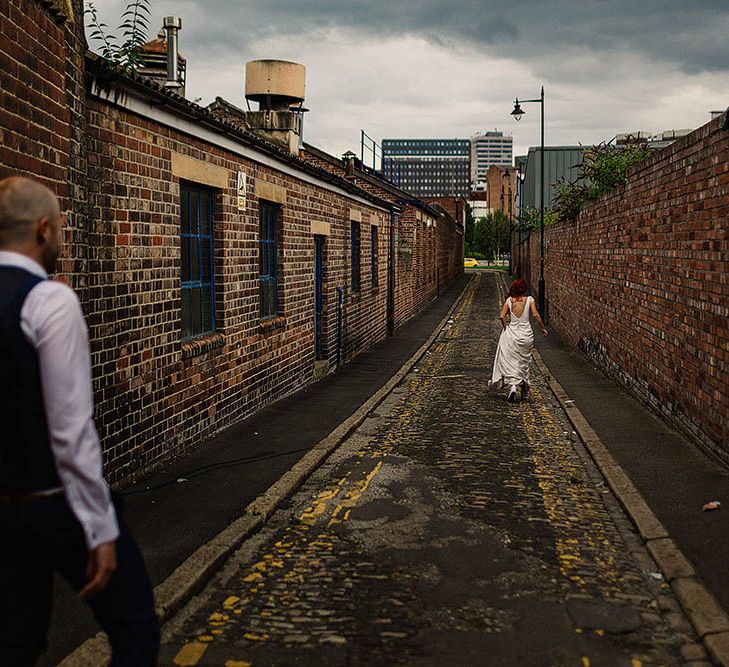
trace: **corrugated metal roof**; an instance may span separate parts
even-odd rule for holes
[[[583,154],[586,149],[584,146],[547,146],[544,150],[545,194],[544,198],[545,208],[550,208],[556,189],[555,184],[561,178],[572,180],[576,179]],[[528,152],[523,190],[522,206],[527,207],[540,208],[540,176],[541,172],[540,147],[531,147]]]

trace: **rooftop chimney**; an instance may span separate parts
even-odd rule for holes
[[[351,151],[347,151],[342,155],[342,159],[345,165],[345,176],[350,178],[355,176],[355,164],[356,154]]]
[[[185,91],[186,60],[178,53],[178,32],[181,28],[181,20],[177,17],[166,17],[164,21],[164,26],[155,39],[142,45],[139,52],[141,63],[139,74],[184,97]],[[174,67],[170,73],[170,66]]]
[[[168,16],[163,19],[163,28],[167,35],[167,79],[165,87],[177,93],[183,85],[179,79],[178,46],[178,33],[182,28],[182,21],[180,17]]]
[[[260,60],[247,62],[246,67],[245,95],[247,100],[259,102],[259,110],[246,112],[246,120],[252,131],[285,148],[293,154],[297,155],[303,135],[303,114],[306,110],[303,106],[305,87],[305,66],[293,62],[274,60]]]

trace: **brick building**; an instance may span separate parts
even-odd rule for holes
[[[516,212],[516,206],[517,184],[516,180],[517,174],[515,167],[506,167],[493,165],[488,168],[485,174],[485,181],[486,187],[485,191],[487,206],[490,211],[500,211],[508,216],[513,216]]]
[[[346,160],[336,158],[305,143],[301,154],[303,159],[346,179],[374,195],[384,198],[399,209],[393,211],[391,222],[393,230],[391,251],[394,258],[392,311],[390,319],[390,328],[398,326],[410,318],[428,302],[439,294],[441,289],[462,273],[463,241],[464,220],[459,220],[444,208],[436,208],[369,172],[353,156]],[[439,263],[437,257],[446,258]]]
[[[462,270],[462,230],[442,212],[379,187],[368,178],[351,178],[333,168],[299,156],[141,77],[121,74],[85,50],[81,1],[11,0],[0,8],[0,63],[0,131],[2,138],[0,177],[21,173],[46,182],[62,196],[62,206],[72,211],[60,277],[78,288],[89,327],[98,425],[110,478],[117,482],[149,469],[311,380],[373,344],[420,309]]]

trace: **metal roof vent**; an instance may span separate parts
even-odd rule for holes
[[[246,68],[245,96],[248,101],[259,102],[259,111],[249,111],[246,115],[246,121],[252,130],[265,138],[286,148],[293,154],[297,154],[303,138],[303,104],[305,97],[305,69],[303,65],[287,61],[273,60],[259,60],[247,62]]]
[[[169,16],[163,18],[163,29],[167,34],[166,45],[167,43],[167,80],[164,86],[177,92],[184,86],[179,79],[178,44],[178,34],[182,27],[182,21],[181,17]]]

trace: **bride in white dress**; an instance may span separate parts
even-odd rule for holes
[[[512,283],[508,296],[501,310],[500,317],[503,329],[499,341],[494,363],[491,384],[497,387],[509,385],[508,402],[517,401],[517,388],[519,388],[522,400],[526,397],[530,385],[529,365],[533,343],[533,334],[529,315],[533,315],[540,327],[543,335],[547,336],[548,332],[537,309],[533,298],[526,295],[527,285],[523,279],[518,279]],[[510,316],[507,323],[507,312]]]

